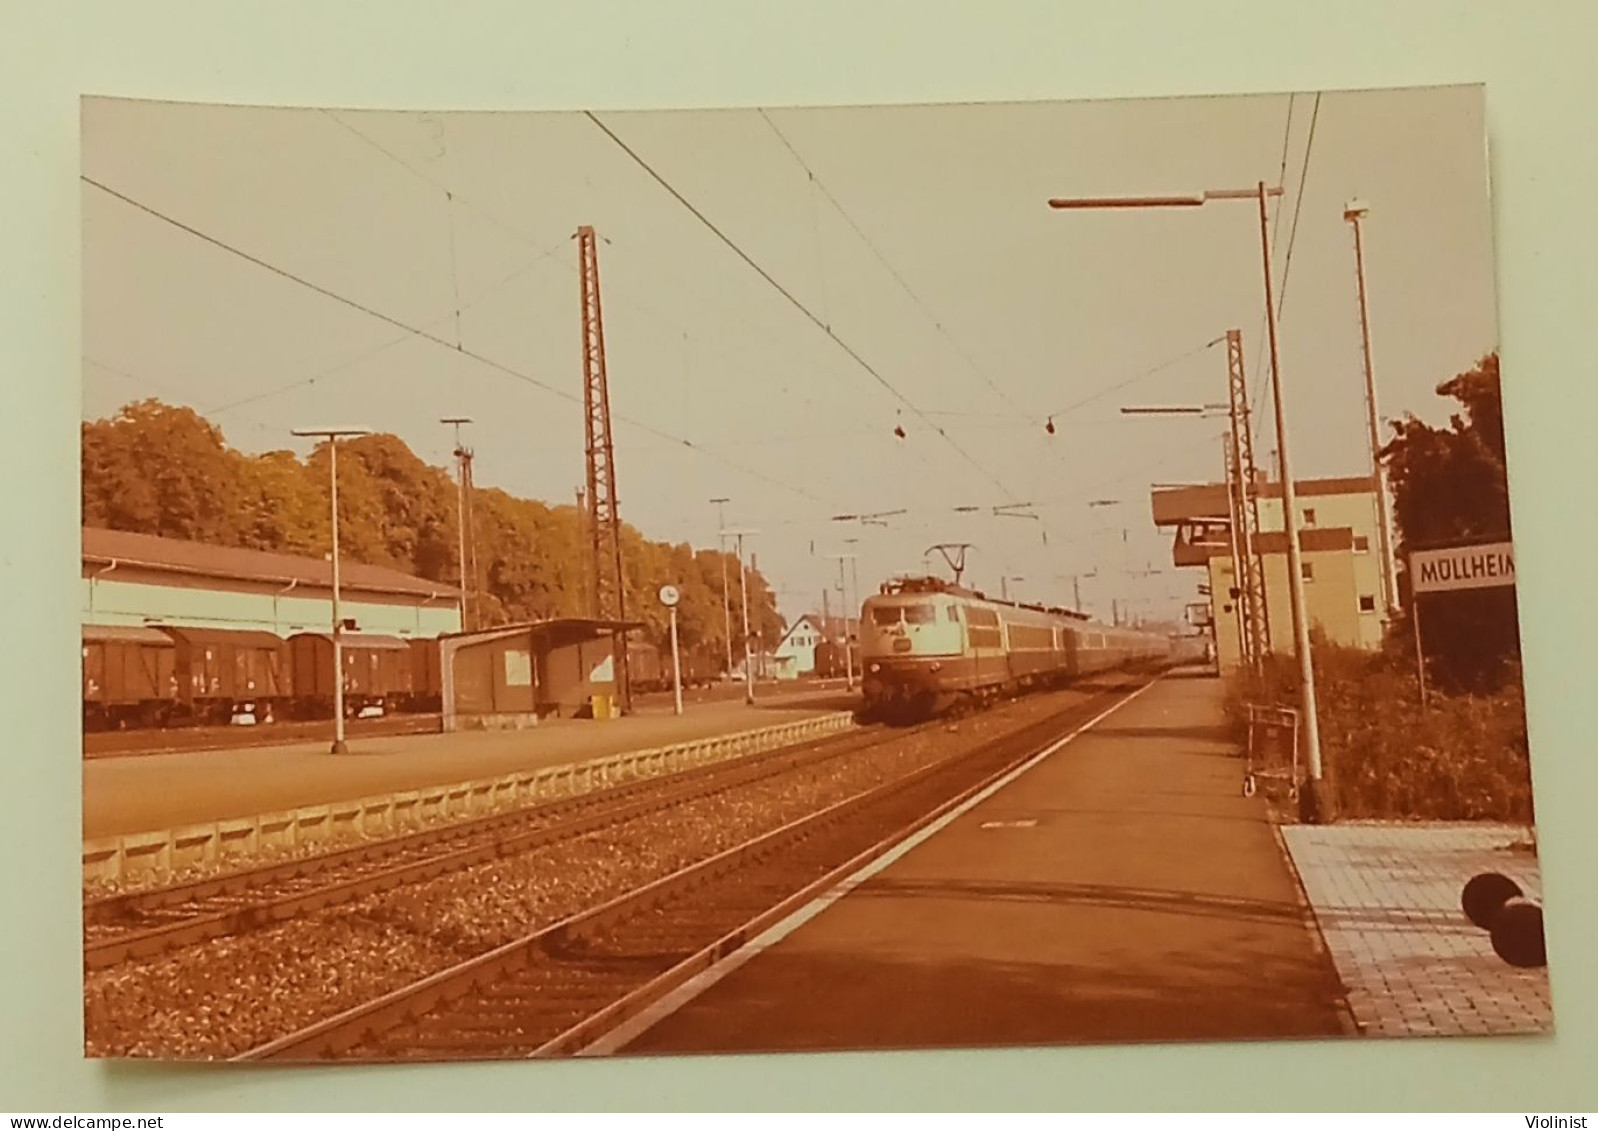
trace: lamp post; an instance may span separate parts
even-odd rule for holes
[[[724,633],[726,648],[726,670],[730,674],[732,666],[732,650],[730,628],[730,604],[725,556],[726,542],[724,506],[731,499],[724,497],[717,497],[709,501],[718,508],[718,544],[723,595]]]
[[[453,426],[455,442],[454,454],[458,464],[458,552],[461,599],[460,606],[463,631],[471,631],[472,625],[468,617],[467,552],[468,503],[467,494],[470,475],[469,464],[472,453],[461,441],[460,429],[463,424],[472,424],[472,419],[463,417],[441,418],[440,423]]]
[[[1391,524],[1386,476],[1380,456],[1381,446],[1378,404],[1374,373],[1362,237],[1362,220],[1369,210],[1367,205],[1357,200],[1349,202],[1345,209],[1344,218],[1353,227],[1368,420],[1369,441],[1377,506],[1379,548],[1382,558],[1382,579],[1386,612],[1389,619],[1393,619],[1398,607],[1398,592],[1395,561],[1391,536]]]
[[[838,562],[839,572],[839,592],[843,604],[844,640],[846,659],[846,689],[852,691],[854,687],[854,674],[852,648],[849,626],[850,620],[849,614],[848,593],[844,565],[845,561],[855,562],[855,554],[840,553],[826,556]]]
[[[748,577],[744,562],[743,539],[747,536],[758,534],[758,530],[751,529],[721,530],[722,537],[734,537],[736,541],[736,548],[740,572],[740,586],[742,601],[742,616],[744,647],[744,673],[746,689],[746,704],[753,704],[755,699],[753,666],[750,650],[751,639],[749,625],[748,592]]]
[[[344,718],[344,673],[342,659],[342,621],[340,609],[340,572],[337,449],[339,439],[370,435],[372,430],[361,428],[313,428],[290,430],[294,436],[327,439],[329,447],[331,494],[331,558],[332,590],[331,613],[335,737],[330,752],[335,755],[347,753]]]
[[[853,591],[853,601],[845,604],[845,623],[846,645],[853,639],[849,636],[851,619],[855,620],[855,635],[858,636],[859,618],[861,602],[858,578],[858,558],[852,551],[860,540],[856,538],[845,538],[844,543],[851,547],[850,572]]]
[[[1271,381],[1286,532],[1290,597],[1299,670],[1300,696],[1307,777],[1301,796],[1301,816],[1310,823],[1320,820],[1320,794],[1323,772],[1313,663],[1311,652],[1295,486],[1289,460],[1269,232],[1269,198],[1282,195],[1282,188],[1259,181],[1253,189],[1210,190],[1188,195],[1105,198],[1056,198],[1049,201],[1050,207],[1059,210],[1139,209],[1144,208],[1199,207],[1215,201],[1252,200],[1257,204],[1265,308],[1271,363]]]

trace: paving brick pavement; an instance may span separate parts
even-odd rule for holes
[[[1466,920],[1458,902],[1465,882],[1478,872],[1498,871],[1514,879],[1529,897],[1540,900],[1541,886],[1536,854],[1528,850],[1529,830],[1517,826],[1473,824],[1411,824],[1354,822],[1329,826],[1284,825],[1282,833],[1347,993],[1348,1003],[1363,1032],[1369,1036],[1476,1035],[1552,1032],[1553,1017],[1547,969],[1523,970],[1508,965],[1494,953],[1488,934]]]

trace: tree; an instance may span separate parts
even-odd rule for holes
[[[225,446],[221,431],[190,408],[166,406],[155,399],[126,404],[114,418],[82,424],[83,520],[92,525],[226,545],[239,545],[243,496],[241,457]]]
[[[289,450],[247,456],[227,447],[220,430],[191,409],[148,400],[127,405],[112,419],[84,423],[81,435],[84,523],[204,542],[321,557],[330,551],[328,448],[324,442],[303,463]],[[340,551],[349,560],[382,565],[450,585],[459,581],[457,492],[449,471],[425,464],[396,435],[378,434],[339,443]],[[473,616],[477,628],[559,617],[586,617],[592,562],[584,517],[571,505],[554,507],[492,488],[477,488],[471,505],[476,551]],[[627,619],[644,622],[643,638],[664,645],[669,615],[656,594],[668,582],[680,589],[679,629],[684,646],[720,658],[727,648],[720,586],[724,559],[732,585],[734,653],[742,654],[737,562],[723,552],[653,541],[631,525],[621,525]],[[772,646],[784,630],[773,593],[759,571],[749,570],[750,627]]]
[[[1399,558],[1405,562],[1412,551],[1509,540],[1511,531],[1498,357],[1495,352],[1482,358],[1474,367],[1438,385],[1437,394],[1459,401],[1462,411],[1453,413],[1446,428],[1433,427],[1411,415],[1393,425],[1395,436],[1381,451],[1393,492]],[[1444,689],[1487,693],[1500,686],[1519,657],[1518,620],[1513,588],[1425,594],[1421,622],[1432,678]],[[1410,612],[1395,629],[1412,634]]]
[[[239,519],[239,544],[245,547],[321,557],[331,551],[326,488],[314,481],[309,469],[291,451],[275,451],[242,460],[241,469],[242,498]]]

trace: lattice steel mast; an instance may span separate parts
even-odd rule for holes
[[[592,563],[591,613],[596,619],[625,620],[626,605],[612,433],[595,229],[585,225],[578,229],[586,451],[587,495]],[[618,693],[623,709],[630,709],[630,683],[624,635],[616,634],[615,657]]]
[[[1240,608],[1246,628],[1245,660],[1255,667],[1271,650],[1270,622],[1265,590],[1265,571],[1258,544],[1260,529],[1258,505],[1259,481],[1256,468],[1241,330],[1232,329],[1227,332],[1228,381],[1232,446],[1236,460],[1242,528],[1239,532],[1240,560],[1234,563],[1240,591]]]

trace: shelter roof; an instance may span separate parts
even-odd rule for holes
[[[82,559],[85,565],[105,566],[102,575],[120,566],[199,577],[331,588],[331,562],[324,559],[269,551],[220,546],[127,531],[87,527],[82,528]],[[458,600],[460,590],[444,583],[418,578],[395,569],[342,560],[340,590],[363,593],[399,595],[436,599]]]

